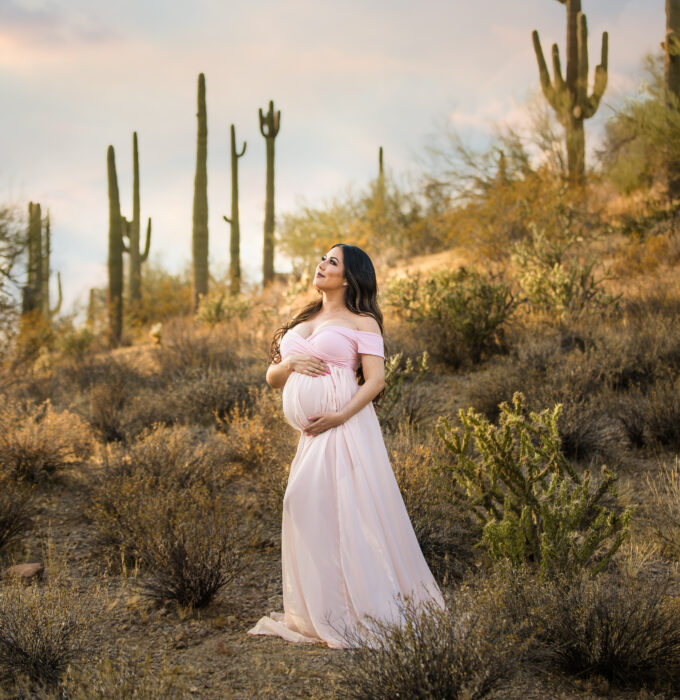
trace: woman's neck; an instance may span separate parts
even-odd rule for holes
[[[322,306],[319,313],[325,315],[332,315],[347,309],[344,299],[344,289],[341,289],[332,291],[331,293],[323,292]]]

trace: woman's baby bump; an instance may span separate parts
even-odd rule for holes
[[[302,432],[309,422],[308,417],[316,414],[340,410],[349,400],[358,387],[354,373],[346,369],[329,364],[330,374],[313,376],[294,371],[289,376],[283,388],[282,399],[284,416],[290,425]]]

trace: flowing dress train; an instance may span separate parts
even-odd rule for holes
[[[272,611],[247,632],[254,635],[276,635],[293,642],[324,642],[333,649],[353,646],[342,633],[349,629],[370,645],[371,626],[365,615],[399,623],[398,597],[409,596],[415,603],[431,600],[443,608],[445,602],[421,551],[392,470],[375,410],[371,402],[341,425],[314,436],[306,436],[303,431],[311,414],[340,410],[359,388],[355,374],[363,353],[384,357],[382,335],[329,324],[316,329],[307,339],[291,328],[281,339],[281,358],[296,353],[310,354],[328,363],[330,374],[314,377],[292,371],[281,393],[285,420],[302,433],[290,469],[283,504],[281,552],[282,556],[283,612]]]

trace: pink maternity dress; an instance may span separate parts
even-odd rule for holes
[[[355,374],[363,353],[384,357],[383,340],[379,334],[326,324],[304,339],[293,327],[283,336],[280,346],[281,357],[300,353],[312,355],[328,363],[330,374],[314,377],[293,371],[282,390],[283,410],[287,421],[302,434],[291,466],[283,502],[282,547],[283,612],[274,612],[261,618],[247,633],[255,635],[276,635],[292,642],[324,642],[331,648],[351,647],[341,633],[348,629],[359,635],[365,644],[371,645],[371,622],[365,616],[401,623],[396,598],[408,595],[417,604],[430,599],[443,608],[444,600],[420,549],[389,460],[374,406],[370,402],[343,424],[312,437],[303,433],[311,414],[341,410],[359,388]]]

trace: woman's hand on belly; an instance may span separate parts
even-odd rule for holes
[[[283,362],[286,362],[290,368],[294,371],[311,376],[317,376],[327,374],[330,372],[328,365],[323,361],[313,356],[305,354],[295,354],[287,356]]]
[[[342,412],[328,412],[326,413],[318,413],[307,417],[310,422],[306,427],[304,431],[306,435],[315,436],[327,430],[338,426],[345,422],[346,418]]]

